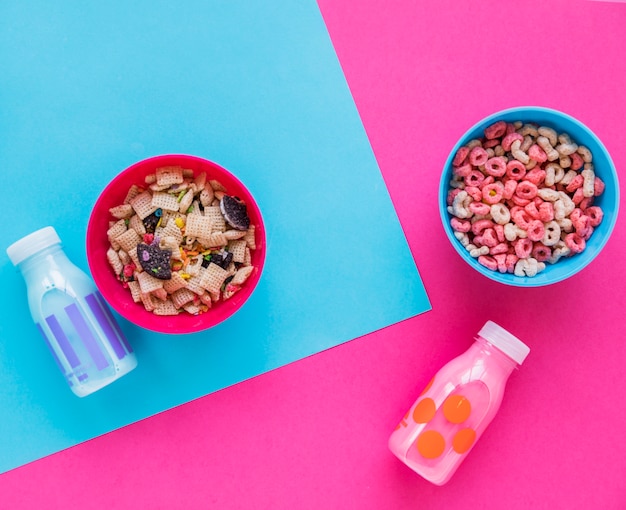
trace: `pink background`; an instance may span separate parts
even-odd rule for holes
[[[623,271],[626,230],[622,216],[603,253],[582,273],[561,284],[537,289],[505,288],[470,270],[449,245],[439,221],[436,195],[439,176],[448,151],[467,128],[489,113],[512,106],[531,104],[561,109],[591,127],[610,151],[623,184],[625,180],[626,4],[577,0],[547,0],[518,2],[439,0],[319,0],[319,4],[433,306],[432,311],[2,475],[0,479],[1,508],[134,508],[307,509],[330,508],[389,509],[523,508],[626,509],[625,383],[626,325],[623,315],[626,299]],[[387,451],[387,437],[432,375],[447,360],[464,350],[487,318],[497,322],[528,343],[532,350],[523,367],[512,376],[500,413],[449,484],[438,488],[420,479]]]

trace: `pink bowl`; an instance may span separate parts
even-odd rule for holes
[[[88,264],[94,281],[105,299],[120,315],[135,324],[152,331],[173,334],[181,334],[197,332],[213,327],[231,316],[240,309],[253,292],[260,278],[264,264],[266,251],[265,230],[260,211],[250,192],[235,176],[215,163],[198,157],[186,155],[161,155],[138,162],[121,172],[103,191],[95,203],[88,223],[86,244]],[[111,217],[109,209],[122,203],[129,189],[133,184],[144,185],[145,176],[156,171],[156,167],[175,165],[194,170],[195,175],[205,170],[208,179],[215,179],[221,182],[227,190],[228,194],[241,198],[246,204],[251,224],[255,225],[256,249],[251,253],[252,265],[256,268],[239,291],[226,301],[214,303],[212,308],[206,312],[195,316],[185,313],[174,316],[159,316],[145,310],[142,304],[134,302],[129,291],[119,282],[107,260],[106,253],[110,245],[106,234]]]

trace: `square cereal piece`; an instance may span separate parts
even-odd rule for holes
[[[155,309],[156,301],[154,297],[149,293],[141,293],[141,300],[143,304],[145,309],[150,312],[151,312]]]
[[[252,264],[252,260],[250,248],[246,247],[246,251],[243,264],[245,266],[251,266]]]
[[[107,251],[106,256],[107,254],[107,259],[113,270],[116,275],[120,275],[122,273],[124,266],[121,260],[117,251],[116,252],[111,246]]]
[[[130,281],[128,282],[127,282],[132,298],[135,303],[137,303],[141,301],[141,290],[138,282],[136,281]]]
[[[122,219],[120,219],[111,226],[107,231],[107,235],[110,242],[113,242],[117,237],[126,232],[127,228],[125,221]]]
[[[187,284],[187,280],[182,277],[179,272],[173,270],[172,277],[168,280],[163,280],[163,287],[168,293],[172,294],[180,289],[185,288]]]
[[[210,180],[209,182],[211,186],[214,191],[218,191],[225,192],[226,190],[226,188],[217,180]]]
[[[167,316],[178,315],[179,311],[173,302],[169,299],[164,301],[160,301],[156,303],[155,308],[153,312],[156,315]]]
[[[130,202],[130,204],[133,208],[141,220],[145,219],[148,216],[154,212],[157,208],[152,206],[152,191],[146,190],[132,199]]]
[[[223,232],[226,230],[226,223],[219,206],[211,206],[204,209],[204,215],[212,220],[212,231],[216,231]]]
[[[129,224],[128,226],[134,230],[141,236],[143,236],[146,232],[145,226],[142,220],[139,216],[135,214],[130,219]]]
[[[177,226],[175,218],[170,218],[167,222],[165,226],[160,228],[160,237],[171,237],[175,238],[179,245],[182,242],[183,236],[181,229]]]
[[[202,240],[205,247],[212,248],[219,248],[225,246],[228,242],[228,241],[222,232],[214,232],[207,238]]]
[[[128,253],[121,249],[118,251],[118,255],[121,262],[125,265],[130,264],[132,261]]]
[[[160,208],[164,210],[177,212],[179,208],[179,204],[176,196],[172,194],[168,193],[159,192],[155,192],[152,197],[151,205],[156,209]]]
[[[191,214],[187,216],[187,220],[185,233],[188,236],[199,238],[206,238],[210,236],[212,229],[212,221],[210,217],[208,217],[196,214]]]
[[[183,171],[182,167],[178,166],[164,166],[156,169],[156,183],[160,186],[169,186],[173,184],[177,184],[182,183],[184,179],[183,175]]]
[[[209,183],[206,183],[199,196],[200,203],[205,207],[210,206],[214,199],[214,192],[212,188]]]
[[[128,253],[134,248],[136,248],[138,244],[142,242],[141,238],[133,229],[129,229],[121,235],[116,238],[115,240],[119,245],[122,249]]]
[[[130,201],[134,198],[139,194],[140,194],[140,189],[137,185],[133,184],[129,189],[125,198],[123,202],[125,204],[130,204]]]
[[[164,287],[164,281],[156,278],[150,275],[147,272],[144,271],[137,273],[136,277],[141,289],[142,294],[149,294],[159,289]]]
[[[243,263],[245,260],[245,252],[247,245],[245,240],[236,240],[228,242],[228,249],[233,255],[233,261],[236,263]]]
[[[247,233],[246,231],[231,229],[230,230],[226,230],[224,233],[225,238],[229,240],[234,240],[243,238]]]
[[[108,209],[112,216],[118,219],[125,219],[129,218],[134,214],[134,210],[130,204],[124,204]]]
[[[247,266],[245,267],[241,267],[235,274],[231,282],[232,285],[242,285],[248,278],[254,270],[254,266]]]
[[[184,310],[188,313],[192,315],[196,315],[199,314],[200,310],[200,308],[196,305],[191,303],[184,306]]]
[[[188,279],[187,282],[187,289],[199,295],[204,293],[205,289],[202,285],[204,273],[206,271],[203,267],[202,271]]]
[[[225,280],[229,275],[228,271],[213,263],[210,263],[206,269],[202,277],[202,287],[211,293],[220,292],[221,287]]]
[[[137,251],[137,247],[134,247],[133,249],[127,252],[130,258],[136,267],[140,271],[142,271],[141,265],[139,259]]]
[[[255,235],[255,227],[254,225],[250,225],[250,226],[245,233],[244,240],[246,241],[247,245],[251,250],[255,250],[256,248]]]
[[[174,304],[177,308],[181,308],[188,303],[192,302],[195,299],[196,295],[195,293],[186,288],[181,288],[175,292],[171,295],[171,299]]]

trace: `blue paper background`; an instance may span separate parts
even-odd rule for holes
[[[113,2],[4,2],[0,4],[0,148],[2,159],[4,217],[1,226],[0,276],[6,289],[0,296],[0,469],[1,472],[425,311],[430,305],[315,1],[286,1]],[[66,386],[29,317],[24,281],[6,257],[5,248],[18,238],[50,223],[58,230],[70,259],[87,271],[84,240],[88,215],[99,191],[121,170],[138,160],[161,153],[187,153],[213,160],[238,176],[256,197],[266,223],[268,248],[265,270],[253,297],[235,316],[208,332],[178,337],[149,333],[119,319],[138,356],[139,368],[114,384],[85,399],[76,398]]]

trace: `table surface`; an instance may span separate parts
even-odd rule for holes
[[[626,325],[622,311],[626,303],[626,286],[619,268],[626,243],[626,227],[621,216],[605,249],[587,269],[559,285],[534,289],[504,287],[470,270],[450,246],[441,227],[437,209],[437,183],[449,149],[469,126],[488,114],[507,107],[532,104],[550,107],[569,113],[593,129],[611,153],[622,183],[626,182],[623,121],[626,117],[626,30],[626,3],[577,0],[529,0],[524,3],[390,0],[318,0],[325,21],[433,307],[431,311],[1,475],[0,504],[2,508],[59,508],[80,503],[88,508],[385,508],[592,508],[615,509],[626,508],[626,444],[623,440],[626,413],[622,373],[626,354]],[[435,371],[450,358],[464,350],[485,321],[494,320],[531,345],[531,353],[522,368],[511,377],[501,411],[448,485],[436,488],[403,466],[387,449],[387,437]]]

